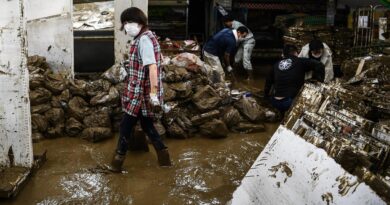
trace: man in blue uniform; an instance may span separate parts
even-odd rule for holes
[[[210,66],[211,71],[207,73],[209,77],[214,82],[223,82],[225,79],[225,74],[220,58],[224,60],[224,64],[226,71],[230,73],[233,69],[230,63],[230,57],[235,53],[238,41],[245,38],[248,33],[248,29],[242,26],[235,30],[236,29],[231,30],[227,28],[222,30],[213,36],[205,45],[203,51],[204,59],[206,63]]]

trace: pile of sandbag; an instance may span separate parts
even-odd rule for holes
[[[28,57],[28,67],[30,74],[30,93],[31,115],[33,139],[38,140],[44,138],[52,138],[64,136],[79,136],[88,140],[95,142],[112,136],[112,119],[116,119],[121,111],[117,109],[119,106],[119,93],[116,87],[108,81],[102,79],[86,81],[84,80],[70,80],[65,74],[52,72],[44,57],[36,56]]]
[[[64,135],[69,136],[81,137],[93,142],[99,141],[113,136],[113,132],[119,131],[119,127],[123,114],[120,101],[120,96],[124,86],[127,73],[122,64],[114,66],[101,75],[82,77],[72,80],[61,74],[52,72],[46,62],[44,57],[33,56],[29,58],[30,82],[30,92],[33,134],[35,139],[60,137]],[[230,90],[229,83],[211,83],[208,76],[204,72],[204,64],[195,54],[184,53],[171,57],[164,57],[163,74],[164,103],[158,120],[155,121],[155,126],[160,135],[175,138],[184,139],[199,133],[205,136],[216,138],[226,137],[230,131],[242,132],[263,131],[264,127],[263,123],[267,118],[267,109],[259,105],[253,97],[245,97],[245,91]],[[134,132],[139,134],[141,129],[138,124]]]

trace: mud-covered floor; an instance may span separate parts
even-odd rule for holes
[[[34,145],[34,151],[47,150],[47,161],[44,165],[31,179],[15,199],[0,202],[6,204],[146,204],[150,205],[157,204],[224,204],[231,199],[232,194],[251,165],[271,137],[279,124],[266,124],[266,132],[250,134],[230,134],[227,138],[215,140],[199,136],[184,140],[166,139],[174,165],[169,168],[162,168],[157,165],[156,156],[154,150],[148,153],[142,152],[128,152],[124,167],[126,172],[121,174],[103,173],[93,168],[109,162],[114,151],[118,136],[104,142],[95,144],[76,138],[62,138],[43,141]],[[235,86],[259,89],[263,86],[264,80],[256,80],[252,85],[241,82]]]

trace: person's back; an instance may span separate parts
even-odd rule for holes
[[[236,44],[236,40],[234,34],[232,30],[226,28],[222,30],[216,34],[205,44],[204,49],[207,52],[213,55],[221,57],[225,52],[229,53],[233,53],[235,49]]]

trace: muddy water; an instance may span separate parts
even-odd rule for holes
[[[121,174],[104,173],[95,168],[110,161],[117,141],[117,137],[98,144],[93,144],[77,138],[63,138],[43,141],[34,145],[34,151],[47,150],[48,160],[44,165],[31,179],[15,199],[6,201],[0,201],[1,204],[38,204],[42,205],[51,204],[144,204],[152,205],[157,204],[175,205],[192,204],[224,204],[231,199],[232,194],[251,165],[268,141],[278,125],[274,124],[266,124],[267,132],[248,134],[231,134],[225,139],[213,140],[199,136],[185,140],[166,139],[174,165],[169,168],[162,168],[157,165],[156,156],[154,150],[150,152],[129,152],[124,165],[126,172]],[[239,86],[245,86],[245,82]],[[258,81],[254,83],[263,83]]]

